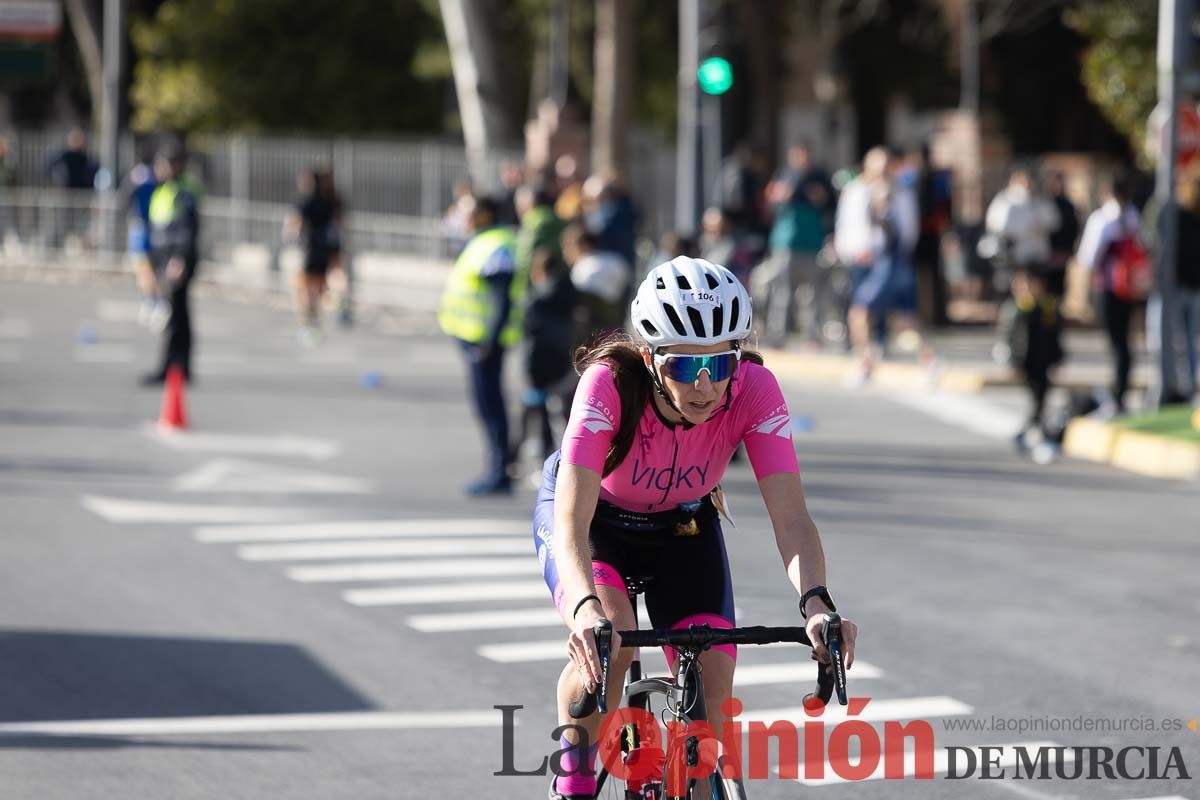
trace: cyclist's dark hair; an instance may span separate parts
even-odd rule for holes
[[[606,455],[602,475],[607,476],[617,468],[629,454],[639,422],[654,390],[650,373],[644,362],[640,348],[643,344],[622,332],[601,338],[578,348],[575,354],[575,368],[580,375],[590,366],[600,363],[606,364],[612,373],[620,401],[621,417],[617,430]],[[762,366],[763,357],[755,351],[743,350],[740,358]]]

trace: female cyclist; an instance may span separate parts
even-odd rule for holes
[[[551,782],[551,799],[592,798],[600,714],[581,721],[570,719],[567,708],[586,688],[593,691],[601,675],[592,629],[597,619],[610,619],[615,631],[637,627],[623,579],[651,577],[644,601],[655,628],[679,628],[706,623],[716,628],[734,627],[732,587],[718,512],[722,502],[718,484],[735,449],[744,442],[770,516],[787,575],[795,589],[819,660],[830,660],[819,635],[824,612],[835,610],[825,585],[824,555],[818,532],[807,510],[790,430],[790,415],[776,380],[757,355],[741,348],[751,329],[751,302],[746,291],[729,269],[683,255],[650,271],[631,305],[632,326],[641,341],[609,340],[583,355],[578,366],[583,369],[561,450],[546,461],[534,516],[535,543],[554,602],[569,629],[568,662],[557,684],[559,723],[583,724],[592,747],[583,752],[572,731],[562,739],[562,766],[571,774]],[[701,655],[709,721],[720,731],[722,702],[732,694],[735,648],[721,645]],[[609,674],[623,675],[633,654],[619,649],[619,637],[614,634]],[[847,668],[853,661],[856,626],[843,619]],[[610,683],[612,708],[620,698],[620,681]]]

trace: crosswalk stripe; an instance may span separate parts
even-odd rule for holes
[[[328,460],[341,452],[341,443],[330,439],[289,435],[267,435],[212,433],[197,431],[163,433],[155,428],[146,432],[157,441],[173,449],[187,452],[216,453],[231,455],[248,455],[305,456],[313,460]]]
[[[735,668],[734,679],[736,686],[763,685],[781,683],[791,683],[806,684],[815,681],[816,668],[814,662],[792,662],[757,664],[740,664]],[[848,674],[848,680],[852,681],[881,678],[884,674],[879,667],[857,660]]]
[[[559,639],[503,643],[479,646],[476,650],[478,655],[499,663],[523,663],[539,661],[556,661],[566,656],[565,638]],[[795,642],[779,642],[766,645],[755,645],[753,649],[789,647],[801,647]],[[857,672],[859,662],[857,662],[852,672]]]
[[[364,581],[407,578],[467,577],[518,575],[536,575],[541,573],[541,568],[536,558],[528,555],[522,558],[418,560],[383,562],[368,562],[291,568],[287,573],[288,577],[299,582],[318,583]]]
[[[375,589],[350,590],[343,593],[343,598],[349,603],[359,606],[373,606],[447,602],[471,602],[485,600],[549,598],[549,590],[543,581],[534,581],[437,584],[412,587],[391,587]]]
[[[195,540],[208,543],[236,543],[415,537],[422,536],[484,536],[502,534],[531,534],[531,524],[526,520],[467,519],[452,519],[361,520],[346,522],[328,522],[282,525],[252,525],[201,527],[195,530]]]
[[[390,730],[483,727],[498,727],[503,721],[495,710],[481,711],[463,711],[385,712],[381,711],[219,716],[113,719],[37,722],[14,722],[0,723],[0,738],[37,735],[56,736],[103,736],[265,733],[316,731]]]
[[[863,711],[853,717],[857,720],[874,721],[933,718],[969,715],[975,713],[972,707],[954,698],[947,696],[926,696],[922,697],[871,700]],[[739,719],[744,722],[758,721],[768,724],[778,721],[789,721],[796,722],[811,719],[802,706],[796,706],[745,712]],[[847,719],[847,707],[834,703],[826,707],[820,719],[828,724],[836,724]]]
[[[286,561],[363,558],[419,556],[527,554],[535,564],[531,541],[525,538],[507,538],[495,538],[456,540],[431,539],[377,540],[288,544],[244,545],[237,550],[238,556],[246,561]]]
[[[29,319],[17,318],[0,319],[0,339],[27,339],[32,337],[33,327]]]
[[[408,625],[421,632],[444,632],[488,629],[498,627],[555,625],[562,626],[563,622],[557,610],[552,607],[539,608],[513,609],[477,612],[428,614],[410,616],[407,620]]]
[[[76,362],[83,363],[128,363],[134,361],[135,353],[131,346],[124,344],[113,343],[109,344],[94,344],[77,346],[73,352],[73,357]]]
[[[1017,756],[1016,747],[1034,751],[1041,747],[1058,747],[1054,742],[1025,742],[993,746],[1004,749],[998,754],[999,764],[992,760],[993,768],[1008,768],[1017,765]],[[803,776],[804,767],[801,763],[798,782],[808,787],[820,787],[846,784],[847,780],[834,773],[827,763],[822,778],[807,778]],[[935,748],[933,755],[933,774],[938,775],[944,774],[948,771],[949,757],[946,748]],[[909,779],[914,776],[916,756],[910,747],[904,754],[904,776]],[[878,766],[872,774],[865,778],[855,780],[856,783],[865,780],[882,780],[885,774],[885,760],[881,758]],[[1074,752],[1069,748],[1063,752],[1063,763],[1074,762]],[[983,746],[972,747],[978,760]]]
[[[140,501],[89,495],[83,495],[81,501],[85,508],[112,523],[185,523],[189,524],[210,523],[279,522],[309,518],[316,515],[313,511],[304,509],[255,506],[230,506],[199,504],[186,504]]]

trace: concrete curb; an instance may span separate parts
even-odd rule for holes
[[[1110,465],[1131,472],[1150,477],[1177,480],[1200,480],[1200,444],[1124,429],[1111,423],[1081,417],[1071,422],[1067,429],[1064,444],[1064,453],[1072,457]]]

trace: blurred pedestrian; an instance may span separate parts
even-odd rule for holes
[[[498,171],[501,185],[495,196],[497,205],[497,224],[514,227],[518,225],[519,220],[515,197],[517,190],[524,182],[524,172],[521,164],[508,158],[499,162]]]
[[[734,273],[743,284],[747,284],[753,265],[753,253],[744,238],[737,237],[730,216],[725,210],[715,207],[709,207],[702,216],[699,249],[699,257],[712,263],[724,266]],[[685,253],[676,253],[662,260],[667,261]]]
[[[948,323],[948,292],[941,260],[942,239],[952,226],[952,173],[948,170],[932,168],[930,145],[926,142],[909,158],[920,217],[920,231],[913,255],[921,322],[928,327],[942,326]]]
[[[1105,189],[1105,201],[1087,219],[1076,257],[1078,264],[1092,274],[1100,314],[1110,343],[1114,364],[1114,374],[1112,406],[1107,413],[1124,413],[1133,359],[1130,343],[1130,326],[1135,310],[1144,296],[1143,278],[1149,275],[1149,262],[1139,240],[1140,219],[1137,210],[1132,203],[1128,180],[1122,176],[1110,180]]]
[[[469,238],[470,214],[475,205],[474,197],[469,182],[461,181],[452,186],[452,201],[443,213],[440,226],[446,245],[446,253],[452,257],[458,257]]]
[[[1051,387],[1051,370],[1062,361],[1064,355],[1061,342],[1061,320],[1058,301],[1048,289],[1047,271],[1044,266],[1027,265],[1017,268],[1012,281],[1011,296],[1002,307],[1000,315],[1000,336],[1009,364],[1021,373],[1031,397],[1031,412],[1016,438],[1017,448],[1023,452],[1051,438],[1046,428],[1044,418],[1046,399]]]
[[[629,282],[629,271],[624,260],[615,253],[598,250],[596,237],[579,223],[571,223],[562,233],[562,249],[564,258],[570,269],[571,280],[579,294],[577,323],[579,327],[578,339],[586,343],[601,338],[622,329],[626,307],[625,299]]]
[[[1051,232],[1049,237],[1050,255],[1047,265],[1047,290],[1061,302],[1066,292],[1066,272],[1071,257],[1074,253],[1080,229],[1078,212],[1074,204],[1066,195],[1064,179],[1062,173],[1055,171],[1047,174],[1045,181],[1045,192],[1048,199],[1056,207],[1058,223]]]
[[[667,230],[662,233],[658,240],[655,251],[646,265],[647,273],[659,265],[670,261],[679,256],[686,256],[690,258],[700,258],[700,249],[695,239],[689,236],[685,236],[674,230]]]
[[[333,170],[327,166],[322,166],[315,171],[316,185],[334,210],[332,224],[326,228],[325,245],[329,253],[329,264],[326,276],[327,287],[335,299],[338,322],[343,327],[350,327],[353,323],[352,277],[350,260],[345,248],[345,222],[346,202],[338,190]]]
[[[1158,388],[1158,404],[1189,403],[1197,391],[1197,371],[1200,366],[1198,351],[1200,332],[1200,170],[1193,167],[1179,173],[1176,189],[1177,217],[1177,245],[1174,269],[1175,286],[1167,297],[1158,292],[1152,296],[1147,309],[1147,337],[1159,352],[1164,366],[1163,384]],[[1152,246],[1157,252],[1156,257],[1161,258],[1161,251],[1157,246],[1166,222],[1166,214],[1159,213],[1151,226],[1149,219],[1143,229],[1148,245],[1151,231],[1156,234]],[[1166,341],[1161,340],[1162,314],[1170,315],[1170,328],[1175,334]]]
[[[70,191],[94,191],[98,165],[87,150],[87,136],[81,127],[73,127],[67,134],[65,148],[53,157],[47,164],[47,173],[51,186]],[[57,216],[51,229],[49,246],[60,248],[68,237],[86,238],[90,204],[67,198],[67,204],[61,216]]]
[[[139,161],[131,170],[126,180],[125,189],[128,218],[127,248],[133,263],[136,283],[140,297],[138,320],[141,324],[160,328],[166,323],[170,307],[160,292],[152,258],[150,235],[150,210],[151,198],[158,185],[154,173],[154,154],[147,148]]]
[[[627,283],[632,284],[632,273],[636,255],[636,237],[638,221],[638,214],[628,193],[613,173],[598,173],[589,177],[583,187],[584,224],[595,238],[595,250],[616,254],[624,261],[628,274]]]
[[[181,141],[169,139],[162,143],[155,159],[154,170],[157,186],[151,196],[149,208],[150,244],[160,289],[169,302],[170,312],[164,333],[165,337],[162,359],[157,369],[143,376],[143,385],[162,384],[171,368],[180,368],[186,380],[192,381],[191,360],[193,345],[193,332],[190,318],[189,291],[198,261],[200,182],[185,171],[187,154]]]
[[[583,213],[583,182],[581,178],[578,162],[574,156],[565,153],[557,159],[554,166],[557,194],[555,205],[555,211],[558,217],[566,222],[573,222],[579,220]]]
[[[988,207],[985,219],[986,232],[996,238],[1007,268],[1048,263],[1051,255],[1050,234],[1060,226],[1057,207],[1037,192],[1028,169],[1016,169],[1012,173],[1006,187],[997,193]]]
[[[302,269],[295,274],[294,291],[295,306],[300,325],[298,334],[300,342],[307,347],[317,346],[321,338],[320,309],[328,284],[328,274],[331,264],[340,251],[340,236],[339,229],[341,214],[340,202],[332,184],[332,175],[318,168],[300,171],[297,177],[298,197],[285,221],[285,236],[292,240],[298,240],[303,250]]]
[[[554,248],[542,247],[534,250],[531,256],[530,286],[523,321],[525,357],[524,362],[527,386],[523,396],[520,432],[515,442],[516,455],[536,430],[541,445],[539,465],[557,449],[557,441],[552,430],[550,405],[555,404],[565,423],[570,409],[570,396],[573,389],[572,353],[575,342],[574,315],[577,293],[565,264]]]
[[[553,199],[545,187],[540,184],[526,184],[518,188],[515,194],[515,203],[520,222],[517,238],[515,257],[518,276],[524,280],[530,280],[534,252],[540,249],[547,249],[550,255],[562,258],[560,238],[565,224],[555,213]]]
[[[767,228],[764,210],[765,191],[767,182],[768,159],[764,148],[741,141],[723,163],[712,191],[711,204],[726,209],[739,233],[744,235],[765,236]]]
[[[469,496],[505,495],[511,493],[511,482],[507,472],[509,457],[509,428],[502,383],[503,361],[506,350],[519,343],[521,336],[521,313],[525,290],[523,283],[515,279],[516,236],[510,228],[497,225],[497,211],[494,199],[474,194],[468,204],[470,238],[455,262],[442,298],[438,317],[442,331],[457,341],[465,359],[474,407],[484,430],[487,454],[483,474],[464,488]]]

